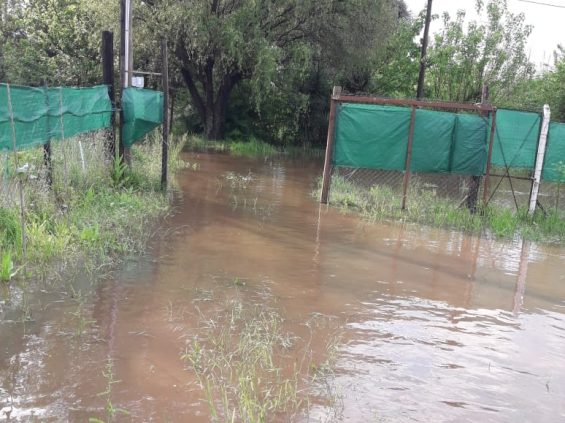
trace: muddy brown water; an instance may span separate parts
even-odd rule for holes
[[[114,363],[113,405],[128,410],[129,415],[118,415],[116,421],[210,421],[208,408],[180,356],[195,321],[195,308],[209,297],[239,294],[243,301],[260,301],[265,291],[290,326],[300,333],[303,322],[315,313],[334,317],[344,329],[336,358],[334,386],[338,395],[340,421],[443,422],[565,422],[565,249],[515,241],[507,243],[424,227],[366,223],[355,216],[319,206],[311,194],[322,166],[319,160],[253,160],[213,154],[189,154],[186,159],[199,165],[197,170],[185,170],[178,175],[179,192],[175,212],[152,243],[147,255],[127,262],[108,280],[97,281],[85,299],[81,315],[86,323],[83,333],[77,337],[77,303],[61,290],[46,287],[35,293],[31,301],[34,321],[24,325],[11,313],[0,324],[0,419],[19,421],[88,421],[89,417],[104,417],[106,380],[102,373],[109,356]],[[310,421],[324,421],[328,410],[313,402]],[[230,284],[236,277],[245,285],[236,289]]]

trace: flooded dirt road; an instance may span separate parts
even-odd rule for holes
[[[210,422],[210,411],[182,354],[203,316],[214,311],[214,304],[238,297],[243,303],[268,304],[284,316],[286,329],[305,335],[304,322],[315,316],[325,316],[340,328],[341,338],[335,357],[335,376],[331,379],[335,400],[330,414],[325,403],[313,401],[309,416],[297,416],[296,420],[325,421],[332,415],[341,421],[410,422],[564,422],[565,412],[565,249],[520,242],[503,243],[430,228],[365,223],[356,217],[320,206],[311,196],[322,164],[314,160],[253,160],[213,154],[189,154],[186,159],[199,165],[178,175],[180,190],[176,211],[153,241],[148,255],[125,263],[109,280],[75,282],[71,299],[68,286],[42,288],[29,298],[34,320],[24,325],[15,312],[5,312],[0,325],[0,421],[86,421],[94,417],[105,420],[107,404],[128,411],[115,413],[114,421]],[[312,339],[313,353],[322,355],[328,331],[320,330]],[[114,364],[108,372],[108,359]]]

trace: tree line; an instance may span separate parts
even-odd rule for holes
[[[201,132],[208,139],[242,139],[252,135],[273,143],[314,145],[323,143],[327,126],[329,96],[333,85],[339,85],[349,92],[361,92],[397,97],[415,97],[420,59],[420,36],[425,14],[408,10],[403,0],[133,0],[134,68],[149,71],[160,71],[159,42],[165,36],[171,49],[171,79],[176,131]],[[536,71],[527,54],[526,44],[532,29],[526,22],[524,15],[511,13],[505,0],[477,1],[475,6],[482,17],[480,21],[468,21],[463,10],[455,15],[433,16],[441,21],[441,29],[432,35],[426,61],[425,98],[478,103],[484,83],[490,87],[490,100],[500,106],[540,110],[542,104],[549,103],[556,118],[565,120],[565,51],[557,45],[552,66],[542,73]],[[0,81],[28,85],[87,85],[100,83],[100,31],[111,30],[119,34],[119,1],[113,0],[3,0],[0,12]],[[158,88],[158,80],[148,79],[148,86]]]

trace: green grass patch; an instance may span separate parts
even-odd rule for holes
[[[22,180],[24,193],[25,229],[27,248],[25,259],[23,253],[18,186],[19,182],[10,176],[11,159],[4,161],[6,169],[1,169],[0,216],[0,257],[9,257],[12,262],[12,269],[25,265],[26,275],[52,276],[74,264],[93,269],[110,264],[126,255],[139,253],[143,250],[154,229],[156,219],[169,211],[170,192],[162,192],[160,188],[160,140],[155,136],[132,148],[132,166],[116,165],[105,159],[104,142],[100,135],[90,135],[81,139],[83,148],[84,166],[81,160],[77,139],[52,143],[53,178],[51,187],[47,182],[42,149],[38,148],[19,153],[19,164],[28,164],[28,170]],[[169,165],[171,174],[185,165],[179,157],[185,139],[172,144]],[[3,268],[3,277],[7,272],[7,264]]]
[[[509,239],[519,236],[529,240],[547,243],[565,244],[565,216],[558,210],[539,211],[531,218],[525,209],[517,212],[495,206],[490,206],[473,214],[453,200],[437,196],[434,190],[427,189],[415,179],[411,181],[407,199],[407,210],[401,210],[402,194],[397,190],[387,186],[374,186],[368,189],[354,184],[339,176],[333,176],[329,200],[330,204],[346,210],[356,211],[371,221],[386,221],[404,223],[413,223],[463,231],[475,234],[489,234],[500,239]],[[314,194],[319,197],[320,187]]]

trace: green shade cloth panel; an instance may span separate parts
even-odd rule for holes
[[[494,139],[492,158],[492,164],[496,166],[516,168],[533,169],[534,167],[540,127],[541,121],[541,115],[538,113],[518,111],[502,109],[497,109],[495,141]]]
[[[450,162],[448,169],[452,172],[467,175],[479,176],[485,173],[488,154],[489,130],[489,119],[475,114],[458,114],[454,134],[455,141],[452,147]]]
[[[338,104],[335,133],[333,164],[337,166],[391,170],[404,170],[408,135],[410,122],[411,110],[406,108],[374,105],[352,104]]]
[[[124,146],[130,147],[163,122],[163,93],[153,90],[129,87],[124,90],[122,98],[122,104],[124,116],[124,125],[123,130]]]
[[[549,129],[548,142],[545,156],[543,172],[542,173],[542,179],[552,181],[565,181],[565,124],[561,123],[551,122]]]
[[[20,150],[44,144],[53,139],[71,138],[79,134],[109,127],[111,122],[112,108],[107,86],[98,86],[86,88],[35,88],[10,85],[10,91],[16,138],[16,148]],[[10,113],[8,102],[8,86],[0,83],[0,151],[13,150],[12,131]]]
[[[352,104],[338,105],[336,124],[333,164],[337,166],[403,171],[405,167],[411,109],[400,107]],[[488,123],[486,119],[476,115],[451,113],[420,109],[416,111],[415,127],[410,170],[414,172],[455,173],[474,175],[480,175],[484,173],[487,151],[487,141]]]

